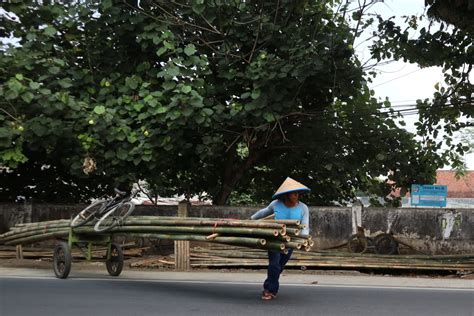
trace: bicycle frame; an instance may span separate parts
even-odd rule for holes
[[[124,196],[120,197],[122,196],[120,194],[116,194],[116,196],[109,200],[106,200],[107,202],[103,208],[98,212],[97,213],[95,217],[98,219],[102,217],[102,215],[103,215],[113,208],[116,207],[125,202],[131,201],[138,193],[138,190],[134,193],[128,194]]]

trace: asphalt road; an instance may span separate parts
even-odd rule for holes
[[[306,285],[284,285],[280,290],[280,294],[276,300],[265,302],[260,300],[261,284],[238,283],[175,281],[71,278],[64,280],[52,278],[0,277],[0,316],[21,315],[71,315],[111,315],[115,316],[128,315],[285,315],[428,315],[474,315],[474,290],[382,288]]]

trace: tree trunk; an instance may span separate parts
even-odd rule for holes
[[[236,185],[241,179],[248,170],[254,166],[262,155],[262,151],[251,151],[248,158],[244,162],[239,165],[235,166],[234,162],[236,157],[235,152],[232,147],[229,151],[228,157],[225,166],[224,174],[223,174],[221,187],[218,194],[213,202],[216,205],[225,205],[229,197]]]

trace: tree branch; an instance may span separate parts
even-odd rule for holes
[[[4,112],[5,114],[14,120],[18,122],[20,122],[20,120],[15,117],[7,111],[5,109],[1,108],[0,107],[0,111]]]
[[[248,64],[250,64],[258,41],[259,35],[260,32],[262,27],[262,24],[261,19],[260,21],[257,32],[256,36],[251,52],[248,60]],[[260,19],[262,18],[263,6],[263,1],[260,8]]]
[[[179,17],[171,13],[166,10],[156,2],[154,2],[157,7],[166,14],[168,15],[177,21],[181,21],[181,24],[187,25],[200,29],[205,30],[209,32],[217,34],[222,35],[222,33],[216,29],[211,25],[210,25],[204,17],[202,18],[214,29],[211,29],[197,25],[197,24],[190,23],[185,21]],[[203,17],[200,15],[199,15],[199,16]]]
[[[142,188],[139,182],[139,181],[136,182],[138,186],[140,192],[144,193],[146,195],[153,205],[157,205],[157,196],[155,200],[153,200],[153,197],[146,191]]]

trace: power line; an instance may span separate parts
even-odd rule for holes
[[[413,71],[402,75],[389,80],[384,82],[371,87],[371,89],[375,88],[380,86],[391,82],[399,79],[414,73],[419,71],[423,69],[421,68],[418,69]]]
[[[409,116],[418,115],[421,107],[427,109],[431,106],[426,106],[422,107],[418,106],[411,108],[398,110],[394,111],[390,111],[390,108],[385,108],[389,111],[380,111],[378,110],[370,112],[364,112],[364,110],[359,109],[355,109],[350,112],[342,110],[336,111],[320,111],[305,113],[301,113],[302,118],[304,116],[311,117],[311,121],[326,122],[335,122],[339,121],[343,119],[359,119],[381,117],[389,117],[393,115],[401,114],[405,117]],[[452,104],[445,104],[436,108],[439,109],[448,109],[452,108]],[[329,115],[324,117],[321,115]],[[370,111],[372,109],[366,109]],[[329,116],[333,114],[335,116]]]

